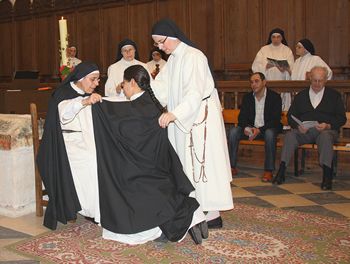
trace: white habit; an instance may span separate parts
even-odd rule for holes
[[[148,62],[147,63],[147,68],[150,73],[153,73],[151,72],[155,71],[156,67],[156,64],[159,64],[159,69],[161,70],[166,63],[168,61],[166,61],[162,59],[161,59],[157,62],[153,60],[152,60]]]
[[[294,80],[305,80],[306,78],[306,73],[311,71],[311,69],[315,66],[319,66],[326,67],[328,71],[328,75],[327,78],[329,81],[332,77],[332,71],[328,65],[318,56],[310,54],[311,53],[306,53],[305,55],[298,58],[293,65],[291,79]]]
[[[290,80],[290,75],[287,71],[281,72],[277,67],[273,67],[268,69],[266,69],[267,62],[268,64],[267,58],[270,58],[278,60],[287,60],[291,70],[293,67],[294,61],[294,57],[292,52],[290,48],[282,43],[278,46],[274,46],[272,43],[262,47],[257,54],[254,61],[252,65],[252,72],[260,72],[264,74],[267,80]],[[291,104],[291,97],[290,93],[281,93],[282,101],[282,110],[287,111]]]
[[[105,85],[105,96],[117,96],[123,98],[125,98],[123,91],[118,95],[116,91],[116,87],[123,81],[123,75],[126,68],[133,65],[141,65],[147,69],[147,65],[146,64],[135,59],[131,61],[128,61],[123,58],[117,62],[109,66],[107,73],[108,74],[108,78]]]
[[[79,213],[85,216],[94,218],[96,222],[100,222],[99,197],[98,187],[97,164],[95,143],[93,129],[91,106],[83,106],[81,102],[84,96],[80,96],[73,99],[61,101],[58,106],[60,121],[69,162],[75,187],[82,209]],[[72,82],[70,84],[78,93],[83,95],[85,93]]]
[[[228,153],[226,136],[218,93],[214,86],[214,82],[208,64],[207,59],[201,51],[181,42],[170,56],[166,64],[151,84],[156,96],[162,104],[167,105],[168,111],[173,113],[178,118],[174,123],[170,123],[168,127],[168,136],[183,165],[184,171],[194,186],[195,188],[195,196],[204,211],[228,210],[233,208],[233,204],[230,183],[232,179]],[[193,126],[194,123],[199,123],[205,118],[205,110],[206,104],[208,104],[207,129],[207,134],[206,143],[204,140],[205,122],[197,126]],[[201,167],[199,161],[202,161],[203,157],[204,146],[205,144],[205,164],[204,168],[205,175],[200,173]],[[190,141],[190,135],[191,128],[194,147],[191,152]],[[209,96],[208,100],[202,100]]]

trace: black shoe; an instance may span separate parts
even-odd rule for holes
[[[85,219],[95,224],[99,224],[96,222],[95,222],[94,218],[90,217],[85,217]]]
[[[198,224],[198,225],[201,232],[201,235],[203,239],[207,239],[209,235],[208,229],[208,225],[206,221],[204,221]]]
[[[160,237],[157,238],[153,241],[157,242],[162,243],[167,243],[169,241],[167,237],[166,237],[164,233],[162,233]]]
[[[218,228],[222,228],[223,224],[221,216],[218,217],[207,222],[208,228],[211,229]]]
[[[201,231],[199,227],[199,224],[196,225],[189,229],[189,231],[188,231],[191,236],[191,237],[195,243],[196,245],[197,243],[197,245],[202,243],[202,236]]]
[[[273,179],[272,180],[272,184],[276,184],[279,185],[285,182],[285,169],[286,171],[285,163],[283,162],[281,162],[279,169],[277,173]]]

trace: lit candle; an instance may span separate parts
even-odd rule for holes
[[[67,20],[62,17],[61,18],[59,21],[59,25],[60,41],[61,60],[61,65],[67,65],[67,57],[66,50],[68,46],[68,39],[67,24]]]

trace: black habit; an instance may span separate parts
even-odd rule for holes
[[[193,198],[188,197],[189,193],[194,190],[192,185],[183,171],[181,163],[167,136],[167,131],[159,126],[158,119],[161,114],[148,93],[144,92],[140,97],[130,102],[112,102],[104,101],[100,104],[93,105],[92,110],[97,158],[100,200],[101,226],[115,233],[131,234],[147,230],[159,226],[170,241],[177,241],[186,233],[192,220],[193,213],[199,206],[198,202]]]

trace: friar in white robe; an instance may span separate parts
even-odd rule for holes
[[[265,75],[267,80],[290,80],[290,70],[292,69],[294,62],[294,58],[293,54],[291,50],[288,46],[284,35],[284,31],[278,28],[271,31],[266,45],[261,48],[257,54],[252,65],[252,72],[260,72]],[[282,110],[287,111],[291,104],[291,97],[290,93],[281,93],[282,101]],[[289,63],[289,68],[279,68],[269,63],[268,58],[279,60],[285,60]]]
[[[105,96],[115,96],[125,100],[125,96],[121,88],[121,84],[123,79],[124,70],[130,66],[135,65],[141,65],[147,68],[146,64],[140,61],[139,62],[139,57],[136,43],[129,39],[125,39],[120,42],[118,46],[117,57],[116,62],[108,67],[108,71],[107,72],[108,78],[105,85]]]
[[[328,65],[319,56],[315,55],[315,49],[313,43],[308,39],[302,39],[297,43],[296,48],[296,55],[300,56],[295,62],[292,69],[291,80],[309,80],[308,76],[312,68],[316,66],[321,66],[327,68],[328,71],[327,78],[329,81],[332,77],[332,71]]]
[[[232,179],[229,160],[225,130],[218,93],[214,86],[213,78],[205,55],[191,43],[171,19],[162,19],[153,26],[152,37],[158,47],[166,53],[170,55],[167,62],[152,84],[156,96],[167,108],[169,112],[162,115],[159,120],[159,124],[163,127],[168,127],[168,136],[183,165],[185,171],[195,188],[194,195],[199,202],[203,211],[208,211],[207,218],[209,227],[222,227],[222,220],[218,211],[233,209],[233,204],[230,183]]]

